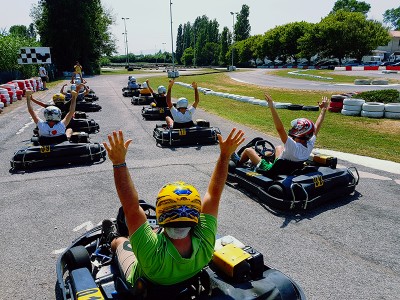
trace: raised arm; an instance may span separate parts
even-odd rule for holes
[[[108,135],[109,145],[106,143],[103,144],[107,151],[109,157],[113,164],[114,180],[118,196],[122,205],[129,233],[131,235],[143,224],[147,221],[146,215],[140,206],[138,194],[131,177],[129,170],[126,165],[126,156],[129,145],[132,141],[131,138],[125,141],[121,130],[117,132],[113,131],[112,135]]]
[[[49,106],[49,105],[42,102],[33,98],[33,95],[30,95],[30,99],[32,103],[33,102],[38,105],[45,108]],[[27,98],[28,100],[28,95]]]
[[[195,96],[195,100],[192,106],[195,108],[197,108],[198,104],[200,100],[199,98],[198,87],[196,82],[194,82],[193,81],[192,86],[194,90]]]
[[[78,93],[77,91],[71,91],[72,96],[68,113],[66,115],[62,121],[61,122],[66,126],[67,126],[73,117],[75,112],[76,104]],[[81,85],[79,85],[78,84],[77,89],[80,88]]]
[[[227,177],[230,158],[233,153],[237,148],[244,140],[244,132],[240,130],[236,132],[236,128],[233,128],[230,133],[226,140],[223,140],[222,136],[218,135],[219,144],[220,148],[220,154],[211,177],[209,184],[208,189],[203,199],[202,206],[202,213],[209,214],[217,217],[220,200],[225,184]]]
[[[84,96],[88,95],[90,91],[90,90],[89,86],[83,84],[84,90],[83,95],[84,93]]]
[[[268,103],[268,106],[270,109],[275,127],[280,137],[280,138],[284,145],[285,144],[288,138],[287,132],[286,131],[274,105],[272,98],[269,94],[265,93],[265,98]]]
[[[167,106],[171,109],[173,106],[171,98],[171,94],[172,86],[174,85],[174,81],[172,78],[170,81],[169,79],[169,83],[166,97]]]
[[[67,87],[67,84],[65,84],[61,87],[60,92],[61,93],[64,95],[67,93],[64,91],[66,85]]]
[[[33,110],[31,102],[31,98],[33,91],[29,90],[30,91],[26,91],[26,96],[28,112],[29,112],[32,118],[36,125],[39,121],[39,118],[34,110]]]
[[[145,81],[149,90],[152,95],[154,92],[149,83],[149,80],[148,79]]]
[[[320,107],[321,111],[317,120],[315,124],[315,130],[314,135],[316,135],[316,137],[320,130],[325,117],[326,111],[329,105],[330,101],[327,97],[323,97],[321,102],[322,103],[318,102],[318,106]]]

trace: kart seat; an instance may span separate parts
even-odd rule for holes
[[[122,297],[122,299],[145,299],[150,300],[161,299],[168,295],[168,299],[191,299],[195,296],[204,295],[208,294],[210,290],[210,279],[207,272],[204,268],[196,275],[180,283],[172,285],[160,285],[152,283],[147,279],[142,277],[137,279],[133,287],[124,281],[121,277],[118,277],[116,281],[116,287],[117,291]]]
[[[67,137],[64,133],[63,135],[53,137],[39,136],[36,140],[34,136],[32,139],[31,139],[34,144],[43,145],[53,145],[61,143],[65,141],[68,141]]]
[[[261,174],[270,178],[274,178],[279,176],[280,175],[290,175],[296,171],[296,170],[301,169],[304,167],[304,161],[301,161],[297,162],[284,159],[277,159],[271,168],[271,169],[267,171],[257,168],[256,171],[257,172]]]

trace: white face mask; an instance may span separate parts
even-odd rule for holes
[[[191,227],[175,228],[169,227],[165,227],[165,230],[168,236],[172,239],[182,239],[186,237],[190,231]]]

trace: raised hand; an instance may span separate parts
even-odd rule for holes
[[[124,163],[129,145],[132,141],[132,139],[127,139],[129,140],[124,141],[124,138],[122,130],[119,130],[118,133],[115,131],[113,131],[112,135],[108,135],[109,145],[105,142],[103,144],[113,165],[116,165]]]
[[[228,136],[224,141],[222,135],[218,135],[219,144],[220,148],[221,156],[228,157],[230,157],[236,150],[240,144],[242,144],[245,139],[243,136],[244,136],[244,131],[240,130],[236,132],[236,128],[233,128]]]

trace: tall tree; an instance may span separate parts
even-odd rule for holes
[[[225,26],[222,31],[220,38],[220,44],[219,63],[221,65],[228,66],[229,64],[229,57],[227,57],[227,56],[229,49],[232,40],[230,31],[229,31],[228,27]]]
[[[331,13],[334,13],[340,10],[343,10],[349,12],[359,12],[364,14],[365,15],[370,11],[371,5],[363,1],[351,0],[337,0],[335,3]]]
[[[184,49],[183,32],[183,28],[181,24],[180,24],[178,28],[178,31],[176,41],[176,50],[175,55],[176,53],[176,58],[179,64],[181,62],[181,58],[183,54]]]
[[[245,4],[243,4],[241,10],[237,15],[237,19],[235,24],[234,27],[234,38],[235,42],[239,41],[244,40],[250,37],[251,25],[250,27],[249,18],[249,6]]]
[[[115,22],[110,12],[105,10],[101,5],[101,0],[87,0],[83,1],[67,0],[40,0],[38,4],[31,10],[31,15],[41,39],[40,41],[43,46],[50,46],[52,49],[52,57],[59,71],[71,70],[74,62],[78,60],[84,66],[84,71],[88,74],[99,73],[100,69],[100,58],[104,55],[110,55],[116,50],[114,39],[110,31],[110,26]]]
[[[395,8],[386,10],[383,16],[384,17],[383,19],[385,23],[387,23],[391,24],[392,28],[395,30],[400,30],[400,6],[397,8]]]
[[[25,37],[29,38],[30,36],[29,31],[28,33],[28,28],[24,25],[14,25],[10,27],[9,32],[12,35],[16,35],[21,37]]]

